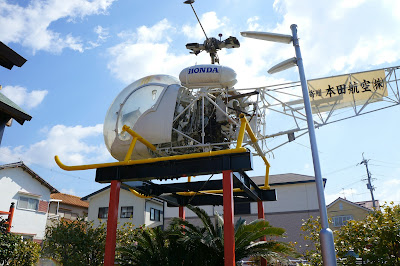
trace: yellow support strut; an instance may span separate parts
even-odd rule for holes
[[[58,166],[62,169],[68,171],[82,170],[95,169],[104,167],[143,164],[163,161],[187,159],[208,157],[212,156],[245,152],[247,151],[242,145],[245,132],[248,134],[258,154],[264,161],[266,165],[265,185],[259,188],[262,189],[270,189],[269,182],[269,169],[270,165],[261,150],[257,142],[257,139],[248,122],[244,114],[240,114],[241,125],[239,131],[236,148],[232,149],[189,154],[164,157],[151,158],[138,160],[131,160],[130,158],[135,146],[136,142],[139,141],[153,151],[156,151],[156,147],[130,128],[129,126],[124,125],[122,129],[130,134],[133,138],[124,160],[119,162],[106,163],[86,165],[70,166],[65,165],[60,161],[58,155],[55,156],[55,160]],[[223,189],[219,190],[214,190],[194,192],[178,192],[179,195],[190,196],[200,194],[206,194],[213,193],[211,194],[223,193]],[[133,194],[141,198],[152,198],[152,196],[147,196],[140,193],[133,189],[129,189]],[[244,191],[238,188],[233,190],[233,192],[242,192]],[[190,177],[188,177],[188,181],[191,182]]]

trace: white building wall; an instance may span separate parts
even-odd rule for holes
[[[146,226],[153,227],[155,227],[163,225],[164,214],[163,211],[163,203],[152,201],[154,200],[146,200],[145,207],[146,205],[145,218],[145,222]],[[150,219],[150,213],[151,207],[160,211],[160,221],[154,221]]]
[[[50,190],[35,179],[21,168],[11,168],[7,169],[0,170],[0,210],[8,212],[11,202],[15,202],[15,206],[16,206],[13,219],[11,232],[34,235],[34,239],[43,239],[44,237],[47,218],[47,212],[42,212],[23,209],[18,207],[18,203],[20,196],[29,197],[44,201],[49,202],[50,198]],[[4,215],[3,218],[7,218]]]
[[[316,187],[315,182],[308,183],[304,183],[290,184],[270,187],[276,190],[277,197],[277,201],[264,202],[264,209],[265,213],[290,212],[295,211],[299,211],[312,210],[319,209],[317,198]],[[251,203],[251,213],[257,213],[257,203]]]
[[[263,202],[265,213],[270,213],[289,212],[298,211],[315,210],[319,208],[317,200],[316,187],[314,181],[309,183],[302,183],[282,185],[271,186],[271,188],[276,190],[277,197],[277,201]],[[168,207],[165,202],[165,218],[167,219],[175,217],[179,217],[179,211],[178,207]],[[223,213],[223,206],[199,206],[206,211],[208,215],[212,215],[217,211],[221,216]],[[251,214],[257,214],[258,210],[257,203],[253,201],[250,205]],[[187,218],[196,217],[196,215],[185,207],[185,213]]]
[[[150,220],[150,208],[154,207],[162,211],[162,205],[148,200],[137,197],[130,192],[126,190],[121,188],[120,193],[119,205],[118,212],[118,226],[120,227],[126,222],[130,222],[137,227],[144,225],[154,227],[154,226],[162,225],[163,218],[159,223]],[[100,207],[109,207],[109,198],[110,188],[89,198],[88,220],[93,221],[95,226],[101,225],[99,224],[107,221],[107,219],[98,219],[98,212]],[[121,214],[121,206],[133,206],[133,218],[120,218]],[[146,211],[144,210],[146,205]]]

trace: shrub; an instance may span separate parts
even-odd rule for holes
[[[105,223],[98,227],[94,227],[92,222],[85,221],[80,218],[77,221],[71,221],[62,219],[53,226],[47,228],[46,233],[43,250],[45,256],[49,257],[65,265],[102,265],[104,258],[104,253],[106,234]]]
[[[40,251],[40,245],[32,241],[23,241],[20,236],[11,234],[7,232],[7,225],[5,224],[5,220],[0,218],[0,264],[9,265],[20,265],[27,266],[36,265],[39,259]]]

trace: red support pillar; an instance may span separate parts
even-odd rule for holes
[[[10,232],[11,231],[12,223],[15,207],[15,203],[13,202],[12,202],[9,210],[8,221],[7,220],[8,225],[7,232]]]
[[[263,203],[261,200],[257,202],[258,206],[258,218],[261,219],[265,219],[264,208]],[[261,266],[267,266],[267,262],[266,259],[262,258],[261,259]],[[266,237],[265,236],[260,239],[266,241]]]
[[[106,242],[105,249],[104,266],[114,266],[115,255],[116,239],[117,228],[118,216],[118,209],[120,192],[120,188],[121,182],[114,179],[111,183],[110,195],[108,212],[107,229]]]
[[[223,172],[223,207],[224,215],[223,213],[224,221],[224,266],[235,266],[235,249],[234,226],[234,214],[233,195],[232,172],[233,171],[227,170]]]
[[[265,219],[264,210],[263,202],[260,200],[257,202],[258,206],[258,219]]]
[[[185,209],[184,208],[186,207],[182,206],[179,206],[179,218],[182,218],[180,219],[185,220]]]

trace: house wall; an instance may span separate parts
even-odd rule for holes
[[[50,197],[50,190],[35,179],[21,168],[16,168],[1,169],[0,173],[0,210],[8,212],[11,202],[15,202],[16,206],[14,214],[11,232],[23,234],[32,235],[34,239],[40,240],[44,238],[47,215],[47,206],[44,212],[23,209],[18,206],[18,202],[21,196],[34,198],[40,201],[45,201],[45,205],[49,203]],[[22,194],[24,193],[30,193],[28,194]]]
[[[160,222],[150,221],[150,208],[154,208],[158,209],[162,212],[162,203],[157,203],[149,200],[144,199],[134,196],[131,192],[121,189],[120,192],[120,196],[118,214],[118,226],[120,227],[126,222],[130,222],[137,227],[144,225],[153,227],[158,226],[163,224],[163,217],[161,213],[161,217]],[[99,207],[108,207],[109,203],[109,196],[110,190],[108,189],[97,194],[89,198],[88,220],[93,221],[95,226],[99,226],[101,222],[102,224],[108,220],[106,219],[98,219],[98,215]],[[133,218],[121,218],[121,206],[133,206]]]
[[[145,207],[146,205],[145,211],[146,209],[145,216],[145,222],[146,226],[153,227],[161,226],[163,225],[164,215],[163,207],[163,203],[152,201],[154,200],[146,200]],[[151,207],[160,211],[160,221],[154,221],[150,219],[150,213]]]
[[[309,182],[307,183],[299,183],[279,185],[271,185],[271,188],[276,190],[277,197],[277,201],[263,202],[265,215],[265,219],[274,227],[280,227],[286,230],[286,237],[281,241],[290,242],[297,242],[296,246],[299,252],[304,252],[306,245],[312,244],[303,239],[301,228],[302,222],[312,216],[314,217],[319,216],[319,209],[315,182]],[[234,215],[235,222],[240,218],[244,219],[248,222],[258,219],[258,211],[257,202],[250,203],[250,214]],[[178,207],[167,207],[165,202],[165,227],[168,227],[173,217],[179,217],[179,211]],[[222,216],[223,214],[223,206],[200,206],[211,216],[216,212]],[[202,223],[193,212],[185,208],[186,220],[196,225],[201,225]]]
[[[354,220],[361,220],[365,219],[369,212],[369,211],[361,207],[354,204],[348,203],[349,202],[338,200],[340,201],[338,201],[327,208],[328,217],[331,219],[336,216],[341,216],[352,215]],[[334,230],[340,229],[340,225],[339,227],[335,227],[332,223],[330,223],[330,227]],[[341,203],[343,207],[341,210],[340,206],[340,202]]]
[[[54,222],[62,218],[70,220],[75,220],[79,217],[86,217],[85,221],[86,219],[87,221],[88,212],[88,208],[81,207],[63,203],[61,202],[59,203],[59,207],[58,216],[57,213],[57,202],[50,202],[48,214],[47,226],[51,226],[55,223]]]
[[[319,209],[317,198],[316,187],[314,181],[309,183],[301,183],[282,185],[271,185],[271,188],[276,190],[277,197],[277,201],[263,202],[265,213],[274,213],[293,212],[315,210]],[[168,219],[179,216],[179,211],[178,207],[165,207],[165,218]],[[223,206],[201,206],[210,216],[216,211],[222,215],[223,213]],[[250,204],[251,214],[257,214],[258,210],[256,201]],[[186,210],[186,218],[197,217],[194,213],[187,209]]]

